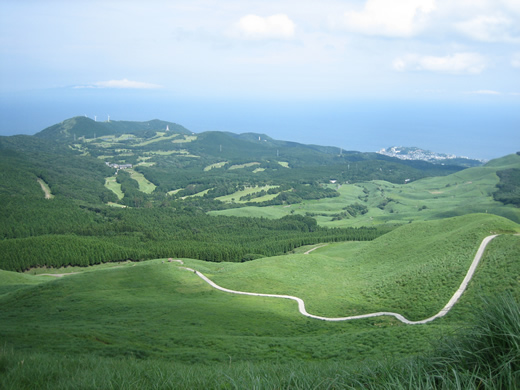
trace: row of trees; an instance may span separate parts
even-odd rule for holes
[[[388,231],[381,228],[363,228],[329,229],[318,226],[313,218],[297,215],[292,215],[276,220],[257,218],[246,218],[184,214],[180,215],[169,209],[143,209],[141,210],[98,210],[95,218],[76,228],[74,233],[58,233],[0,240],[0,268],[15,271],[22,271],[35,266],[84,266],[106,262],[128,260],[141,260],[170,257],[186,257],[218,262],[223,261],[240,262],[264,256],[271,256],[287,253],[300,246],[326,242],[357,240],[371,240]]]
[[[520,207],[520,169],[514,168],[499,171],[496,172],[500,179],[500,181],[497,186],[498,190],[495,192],[493,194],[494,199],[505,204],[511,204]]]

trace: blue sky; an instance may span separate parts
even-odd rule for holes
[[[384,147],[403,144],[480,158],[493,158],[520,150],[520,0],[446,0],[242,1],[225,0],[213,1],[71,1],[1,0],[0,5],[0,134],[33,133],[71,116],[84,115],[105,119],[109,113],[114,120],[146,120],[157,118],[179,123],[195,131],[216,130],[263,132],[275,138],[310,143],[336,145],[351,150],[372,151]]]

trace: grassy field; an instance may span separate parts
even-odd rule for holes
[[[37,180],[39,184],[40,185],[46,199],[50,199],[54,198],[54,196],[51,191],[49,186],[46,182],[39,178]]]
[[[201,191],[192,195],[188,195],[181,198],[182,199],[184,199],[194,197],[201,197],[203,196],[210,191],[210,189],[206,189],[206,190]],[[176,192],[172,191],[171,191],[173,195]],[[175,190],[175,191],[179,192],[176,190]]]
[[[447,303],[462,281],[482,239],[494,232],[518,230],[518,225],[505,219],[487,215],[470,216],[439,221],[421,222],[406,225],[371,242],[362,242],[329,244],[312,252],[308,255],[299,254],[269,258],[243,264],[232,263],[222,264],[204,264],[207,275],[219,285],[235,290],[292,295],[304,299],[309,312],[320,316],[339,317],[381,311],[389,311],[401,313],[411,320],[420,320],[434,315]]]
[[[197,137],[196,135],[187,136],[189,135],[183,135],[185,136],[181,139],[175,139],[171,142],[174,143],[185,143],[194,141],[198,138]]]
[[[251,162],[249,163],[233,165],[228,168],[229,170],[240,169],[257,165],[261,165],[260,164],[259,162]]]
[[[240,201],[239,199],[243,196],[245,196],[253,193],[262,191],[262,190],[266,191],[272,188],[276,188],[278,186],[267,185],[262,187],[258,186],[252,187],[248,187],[243,190],[234,192],[235,193],[227,195],[219,197],[215,199],[225,202],[245,203],[248,201]],[[262,197],[252,199],[251,201],[258,202],[264,201],[272,199],[279,194],[269,194]]]
[[[132,169],[127,169],[132,179],[136,180],[139,186],[139,190],[145,193],[150,194],[155,190],[156,186],[145,178],[143,174]],[[116,180],[116,176],[112,176],[105,179],[105,187],[109,189],[115,193],[119,199],[123,199],[124,195],[121,189],[121,185]],[[146,163],[142,164],[146,166]]]
[[[148,145],[152,143],[168,140],[171,140],[179,136],[179,134],[166,135],[166,133],[162,132],[157,132],[155,137],[152,138],[148,140],[138,143],[132,146],[138,147]]]
[[[168,359],[183,362],[275,361],[340,359],[354,361],[385,356],[401,356],[427,351],[430,339],[467,320],[467,312],[476,294],[507,289],[519,293],[518,285],[520,245],[520,236],[504,235],[493,241],[476,278],[451,315],[424,326],[406,326],[391,318],[378,318],[341,323],[328,323],[303,317],[298,313],[295,302],[261,297],[238,296],[216,291],[192,273],[181,269],[178,263],[156,260],[139,263],[108,264],[84,269],[79,268],[53,271],[72,274],[59,278],[40,275],[50,270],[33,270],[24,275],[3,271],[0,275],[2,318],[0,325],[1,343],[23,352],[45,351],[49,353],[73,354],[77,351],[108,357],[134,356],[138,358]],[[307,255],[299,254],[263,259],[241,264],[215,263],[184,259],[187,265],[206,274],[225,287],[260,292],[297,295],[307,300],[309,312],[324,315],[342,315],[384,310],[401,312],[413,320],[434,314],[457,288],[482,237],[493,231],[518,231],[518,225],[497,217],[480,215],[437,222],[418,223],[400,228],[370,243],[330,244]]]
[[[305,256],[303,247],[294,254],[242,263],[213,263],[183,258],[186,265],[205,273],[225,288],[296,295],[305,299],[309,313],[326,315],[340,315],[386,310],[401,312],[411,319],[419,319],[437,312],[457,288],[482,238],[493,232],[505,233],[491,242],[473,280],[459,302],[448,315],[427,325],[405,325],[388,316],[333,324],[300,316],[294,301],[235,295],[215,290],[179,264],[161,259],[137,263],[129,262],[106,264],[87,268],[33,269],[24,274],[0,271],[0,344],[0,370],[10,374],[0,379],[0,385],[7,389],[30,388],[37,382],[39,388],[103,388],[111,384],[117,388],[180,388],[207,387],[208,383],[219,383],[219,388],[240,388],[252,386],[259,388],[315,388],[344,387],[365,361],[389,362],[432,351],[432,341],[472,322],[472,310],[481,304],[480,296],[492,296],[507,291],[518,300],[520,296],[520,236],[508,233],[520,231],[519,225],[499,217],[481,214],[428,222],[416,222],[399,228],[371,242],[327,244]],[[70,275],[60,277],[44,275],[49,273]]]
[[[126,170],[130,173],[131,178],[137,181],[139,186],[139,190],[145,193],[149,194],[153,192],[155,190],[156,186],[145,178],[143,174],[132,169],[130,169]]]
[[[166,156],[175,154],[176,155],[180,155],[186,157],[200,157],[189,153],[186,149],[174,149],[176,150],[164,151],[155,151],[145,152],[144,155],[149,156]]]
[[[229,162],[225,161],[222,161],[224,162],[220,162],[209,165],[203,168],[205,169],[202,169],[206,172],[212,169],[218,168],[222,168],[224,166]]]
[[[501,160],[498,167],[492,163],[483,167],[472,168],[447,176],[422,179],[408,184],[395,184],[379,180],[354,184],[330,185],[340,193],[339,197],[305,202],[289,206],[249,207],[209,212],[215,215],[224,215],[280,218],[292,212],[315,217],[320,225],[332,227],[363,226],[385,223],[407,223],[411,221],[431,220],[473,213],[490,213],[500,215],[520,223],[520,209],[512,207],[507,207],[493,200],[492,195],[499,180],[496,171],[510,167],[520,167],[520,157],[515,155]],[[370,210],[365,214],[352,218],[334,219],[345,207],[356,203],[364,205]]]
[[[113,177],[107,177],[105,180],[105,187],[107,188],[116,194],[119,199],[123,199],[124,195],[121,189],[121,184],[116,181],[116,176],[111,176]]]
[[[7,346],[0,347],[0,386],[4,389],[114,389],[342,389],[475,389],[501,390],[519,388],[520,384],[518,335],[520,331],[520,304],[511,294],[505,293],[492,298],[480,299],[481,306],[473,310],[471,324],[453,334],[434,341],[430,353],[397,360],[387,357],[378,361],[371,360],[356,364],[343,360],[255,362],[228,361],[209,364],[199,363],[186,363],[153,359],[138,359],[133,356],[105,358],[91,354],[62,357],[60,355],[43,352],[29,354],[12,350]]]

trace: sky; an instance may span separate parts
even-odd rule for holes
[[[496,158],[520,150],[520,0],[297,0],[216,0],[120,1],[0,0],[0,135],[32,134],[72,116],[83,115],[102,120],[148,120],[157,118],[181,124],[194,132],[211,130],[264,133],[276,139],[341,147],[347,150],[374,151],[394,145],[416,146],[435,151],[486,159]]]

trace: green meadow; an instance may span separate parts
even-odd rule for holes
[[[48,364],[51,373],[59,367],[67,367],[76,372],[82,363],[92,368],[91,374],[100,383],[113,375],[106,376],[104,365],[119,367],[129,378],[153,365],[150,382],[159,381],[167,374],[186,384],[184,388],[211,383],[211,376],[227,372],[238,380],[244,380],[244,373],[265,370],[267,376],[275,375],[277,365],[284,367],[283,376],[299,371],[302,380],[312,380],[303,373],[308,370],[318,376],[319,366],[326,373],[344,373],[367,361],[398,359],[426,353],[431,350],[434,341],[471,321],[471,313],[481,296],[497,295],[507,290],[519,299],[520,246],[519,225],[500,217],[481,214],[428,222],[419,222],[403,226],[373,241],[329,244],[307,254],[298,253],[241,263],[213,263],[183,258],[184,264],[205,274],[223,287],[256,292],[296,295],[304,299],[310,313],[328,316],[341,316],[385,310],[400,312],[410,319],[421,319],[434,314],[447,302],[462,280],[482,238],[492,233],[502,234],[491,242],[473,280],[459,302],[448,315],[427,325],[405,325],[389,316],[335,323],[306,318],[298,313],[295,302],[281,299],[235,295],[215,290],[179,263],[160,259],[137,263],[129,262],[106,264],[87,268],[33,269],[24,274],[0,271],[0,305],[2,309],[0,333],[4,347],[0,360],[12,376],[12,383],[23,383],[24,374],[30,377]],[[72,388],[71,383],[82,383],[85,388],[97,387],[86,378],[60,384],[58,377],[67,378],[69,374],[62,374],[46,381],[61,388]],[[194,367],[201,371],[200,383],[192,376]],[[27,371],[12,359],[27,362]],[[93,362],[98,360],[106,363],[101,366]],[[138,388],[129,384],[120,388]],[[57,277],[47,273],[68,275]],[[228,388],[239,388],[229,383]]]
[[[111,176],[113,177],[107,177],[105,180],[105,187],[115,193],[118,198],[119,199],[123,199],[124,195],[121,189],[121,184],[116,181],[116,176]]]
[[[189,195],[182,198],[183,199],[197,197],[202,197],[210,191],[210,189],[206,189],[206,190],[201,191],[192,195]],[[173,191],[172,190],[172,194],[174,194],[177,192]]]
[[[159,142],[167,140],[172,140],[180,135],[178,134],[166,135],[166,133],[162,132],[157,132],[155,137],[145,141],[143,141],[134,145],[136,147],[144,146],[149,145],[153,143]]]
[[[261,165],[260,164],[259,162],[252,162],[243,164],[232,165],[228,168],[229,170],[240,169],[257,165]]]
[[[175,144],[176,143],[187,143],[192,142],[198,139],[196,135],[184,135],[182,139],[175,139],[172,141],[171,142]]]
[[[232,209],[211,211],[211,215],[227,215],[251,217],[280,218],[291,213],[314,216],[320,225],[330,227],[367,226],[384,223],[399,224],[415,221],[433,220],[472,213],[493,213],[520,222],[520,209],[513,207],[506,207],[492,199],[492,195],[499,180],[496,170],[519,166],[517,156],[511,156],[509,164],[507,159],[501,159],[498,168],[492,164],[481,167],[471,168],[446,176],[426,178],[406,184],[396,184],[380,180],[351,184],[329,185],[340,193],[339,197],[305,201],[299,204],[263,207],[259,206],[250,206]],[[342,217],[341,213],[345,207],[354,204],[365,205],[368,209],[368,213],[354,217]]]
[[[266,185],[267,186],[262,186],[248,187],[225,196],[217,197],[216,200],[223,202],[227,202],[246,203],[246,201],[240,201],[241,197],[262,191],[266,191],[272,188],[276,188],[278,186]],[[261,197],[253,199],[255,202],[259,202],[268,200],[272,199],[278,195],[276,194],[268,194],[270,195],[265,195]]]
[[[222,168],[224,166],[229,162],[226,161],[222,161],[224,162],[220,162],[212,164],[211,164],[203,168],[205,169],[202,169],[206,172],[212,169],[218,168]]]
[[[170,359],[182,362],[312,360],[334,359],[358,361],[387,355],[398,356],[425,351],[430,339],[467,319],[467,311],[478,294],[489,294],[502,290],[512,290],[518,295],[519,262],[520,236],[510,235],[520,230],[517,224],[496,216],[475,215],[439,221],[418,223],[401,227],[371,242],[330,244],[307,254],[297,254],[261,259],[245,263],[211,263],[183,258],[186,265],[205,274],[223,287],[254,292],[296,295],[305,300],[309,312],[326,316],[344,316],[385,310],[399,312],[414,320],[434,315],[447,302],[462,280],[481,240],[492,232],[505,233],[491,243],[479,272],[453,313],[429,325],[417,326],[404,325],[392,318],[382,317],[347,322],[329,323],[300,316],[294,302],[288,300],[234,295],[215,290],[191,272],[187,271],[178,263],[161,259],[137,263],[106,264],[87,268],[58,269],[50,272],[69,275],[59,277],[42,275],[50,270],[32,270],[25,274],[2,271],[0,275],[2,316],[0,333],[4,342],[22,352],[42,352],[73,355],[77,351],[108,357],[134,356],[138,358]]]
[[[155,190],[156,186],[148,180],[147,180],[143,174],[132,169],[129,169],[128,172],[129,172],[132,179],[136,180],[139,186],[139,190],[142,192],[149,194],[153,192]]]
[[[246,263],[204,264],[207,275],[218,284],[234,290],[291,295],[304,299],[309,312],[320,316],[339,317],[382,311],[399,312],[411,320],[420,320],[434,315],[447,303],[462,281],[483,238],[488,235],[503,232],[512,233],[518,230],[518,225],[508,220],[488,215],[472,215],[462,217],[430,222],[421,222],[405,225],[370,242],[330,243],[307,254],[274,257]]]

